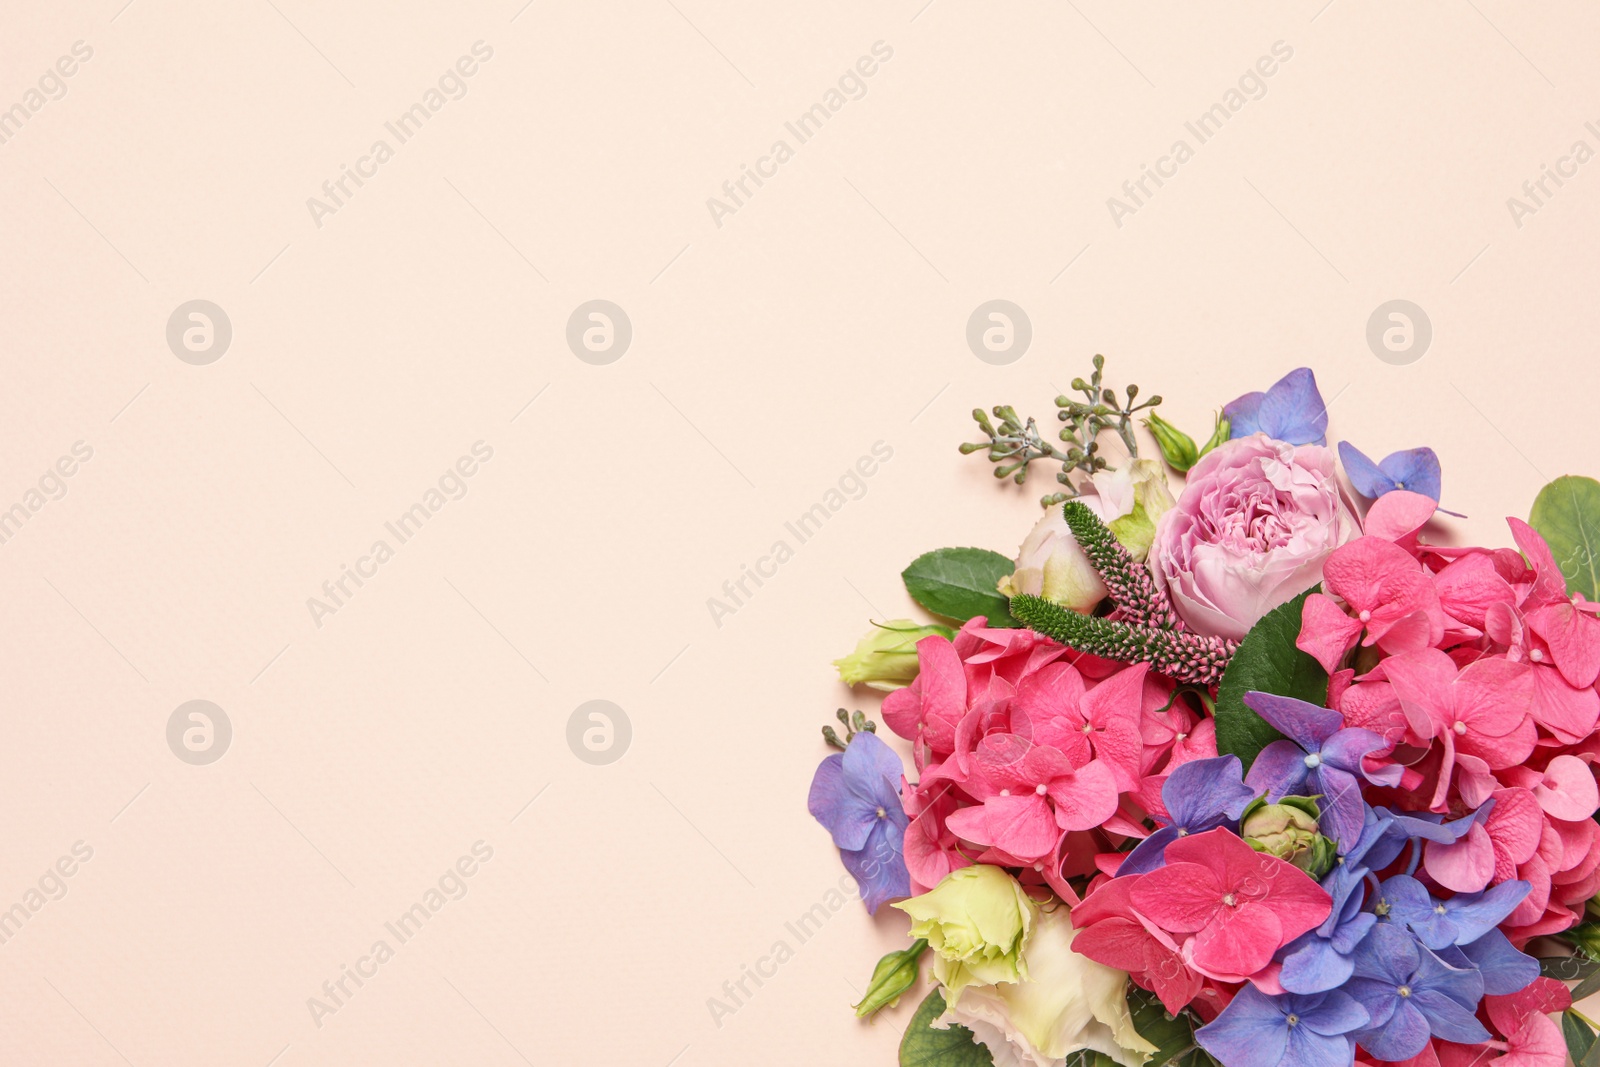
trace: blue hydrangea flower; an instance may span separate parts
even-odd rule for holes
[[[1155,831],[1130,853],[1118,869],[1118,876],[1145,873],[1163,866],[1164,847],[1180,837],[1212,830],[1225,825],[1234,830],[1245,806],[1258,795],[1256,791],[1243,783],[1241,762],[1235,755],[1187,761],[1172,771],[1162,786],[1162,800],[1171,818],[1170,824]]]
[[[1223,413],[1231,422],[1230,437],[1234,439],[1261,432],[1274,439],[1295,445],[1325,444],[1328,419],[1326,409],[1311,369],[1301,367],[1290,372],[1266,391],[1245,394],[1224,407]]]
[[[1343,718],[1338,712],[1289,697],[1253,691],[1243,695],[1244,703],[1287,738],[1267,744],[1254,760],[1246,780],[1253,789],[1266,792],[1271,803],[1289,794],[1321,796],[1319,824],[1325,835],[1341,843],[1355,842],[1363,832],[1366,808],[1361,795],[1361,778],[1383,785],[1397,785],[1403,769],[1395,765],[1370,774],[1363,767],[1364,756],[1387,747],[1378,734],[1359,728],[1345,728]]]
[[[1540,976],[1540,966],[1538,960],[1517,950],[1498,928],[1490,930],[1467,945],[1444,949],[1438,953],[1446,962],[1459,967],[1476,967],[1484,981],[1485,995],[1500,996],[1520,992]]]
[[[1532,890],[1528,881],[1510,880],[1477,893],[1457,894],[1443,901],[1433,898],[1423,883],[1407,875],[1397,875],[1382,882],[1375,900],[1375,908],[1392,922],[1402,923],[1427,947],[1435,950],[1471,944],[1498,925]]]
[[[1356,491],[1365,497],[1374,499],[1394,490],[1405,490],[1415,492],[1439,501],[1441,493],[1441,466],[1437,455],[1431,448],[1423,447],[1395,452],[1376,463],[1347,442],[1340,442],[1338,448],[1345,471]]]
[[[1432,1036],[1463,1044],[1475,1044],[1492,1039],[1474,1013],[1484,993],[1484,980],[1477,969],[1454,967],[1420,944],[1404,927],[1391,923],[1375,924],[1354,954],[1354,974],[1342,989],[1365,1007],[1371,1024],[1353,1034],[1356,1040],[1375,1060],[1403,1061],[1421,1052]]]
[[[1312,994],[1336,989],[1349,980],[1354,972],[1353,953],[1377,921],[1375,914],[1363,910],[1365,869],[1340,862],[1320,883],[1333,899],[1333,906],[1328,918],[1318,927],[1294,940],[1284,950],[1280,982],[1291,993]]]
[[[1247,983],[1214,1021],[1195,1031],[1195,1039],[1211,1056],[1230,1067],[1341,1067],[1352,1062],[1354,1049],[1351,1034],[1371,1022],[1368,1013],[1352,996],[1336,991],[1307,996],[1293,995],[1269,996]]]
[[[899,789],[903,768],[899,757],[871,731],[855,732],[844,752],[827,756],[816,770],[808,800],[808,810],[831,834],[845,867],[856,881],[869,912],[874,912],[887,900],[910,896],[910,880],[903,856],[904,834],[909,821],[900,802]]]

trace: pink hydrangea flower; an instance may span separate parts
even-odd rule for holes
[[[1267,966],[1277,950],[1329,917],[1332,897],[1303,872],[1274,856],[1256,852],[1240,838],[1224,828],[1182,838],[1166,846],[1164,867],[1141,876],[1131,895],[1132,906],[1164,930],[1186,936],[1185,957],[1200,972],[1225,979],[1253,975]]]

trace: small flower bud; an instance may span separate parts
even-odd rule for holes
[[[1180,472],[1187,472],[1199,458],[1199,448],[1191,437],[1157,415],[1151,414],[1143,423],[1155,439],[1164,459],[1170,467]]]
[[[1277,804],[1268,804],[1261,800],[1255,802],[1245,811],[1240,830],[1241,835],[1252,848],[1285,860],[1314,877],[1321,877],[1331,866],[1336,854],[1334,843],[1318,833],[1318,810],[1314,800],[1302,797],[1286,797]]]
[[[893,1007],[903,993],[915,983],[918,977],[920,958],[929,943],[924,939],[918,939],[909,948],[884,955],[875,966],[866,995],[854,1007],[857,1017],[866,1017],[885,1007]]]
[[[1231,420],[1220,413],[1217,416],[1213,434],[1200,451],[1201,456],[1231,439]]]
[[[929,635],[954,636],[950,628],[938,625],[920,625],[912,620],[897,619],[878,626],[859,640],[853,652],[832,662],[846,685],[864,684],[871,688],[888,691],[904,687],[916,678],[920,667],[915,645]],[[855,725],[857,731],[865,728],[861,725]]]

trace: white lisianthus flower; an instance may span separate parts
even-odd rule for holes
[[[1066,1056],[1085,1048],[1101,1052],[1125,1067],[1138,1067],[1157,1049],[1135,1031],[1127,1003],[1128,974],[1087,959],[1070,948],[1075,935],[1068,908],[1059,906],[1039,917],[1025,952],[1027,978],[1019,982],[967,986],[954,1007],[949,1007],[932,1025],[943,1029],[955,1023],[967,1027],[992,1053],[995,1067],[1061,1067]]]

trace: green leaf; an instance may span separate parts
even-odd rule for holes
[[[1537,496],[1530,513],[1530,525],[1544,537],[1565,579],[1569,593],[1582,593],[1586,598],[1595,599],[1600,585],[1600,481],[1586,477],[1567,475],[1556,479],[1544,487]]]
[[[1130,986],[1128,1000],[1132,1021],[1139,1034],[1158,1048],[1151,1056],[1144,1067],[1162,1067],[1169,1064],[1175,1067],[1213,1067],[1214,1061],[1196,1045],[1193,1035],[1194,1019],[1186,1010],[1175,1016],[1168,1014],[1158,998],[1151,992]]]
[[[1578,1015],[1569,1010],[1562,1013],[1562,1032],[1568,1049],[1572,1064],[1582,1064],[1594,1046],[1596,1034]]]
[[[1294,645],[1301,628],[1302,607],[1311,590],[1267,613],[1247,634],[1229,664],[1219,684],[1215,713],[1218,752],[1238,756],[1247,770],[1263,747],[1283,736],[1243,703],[1243,695],[1252,690],[1300,699],[1320,706],[1326,700],[1329,678],[1317,661]]]
[[[1538,959],[1541,976],[1555,979],[1564,982],[1573,982],[1586,979],[1600,970],[1600,964],[1581,955],[1562,957],[1542,957]]]
[[[999,580],[1012,574],[1014,569],[1012,561],[993,551],[975,548],[945,548],[926,553],[911,563],[902,573],[907,590],[917,603],[932,613],[961,622],[980,615],[986,616],[990,627],[1015,627],[1019,625],[1009,612],[1008,601],[996,588]]]
[[[987,1048],[977,1042],[969,1029],[955,1024],[944,1030],[933,1028],[931,1024],[945,1011],[945,1003],[939,988],[934,988],[922,1002],[906,1030],[900,1046],[899,1067],[992,1067],[993,1057]]]
[[[1064,1060],[1063,1067],[1116,1067],[1116,1061],[1106,1054],[1090,1049],[1083,1049],[1067,1055]]]
[[[1572,990],[1572,997],[1575,1002],[1580,1001],[1600,991],[1600,970],[1589,975]]]

